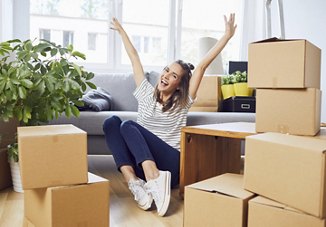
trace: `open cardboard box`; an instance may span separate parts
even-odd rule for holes
[[[235,226],[244,227],[247,223],[247,206],[248,200],[254,197],[254,193],[252,193],[243,189],[243,176],[241,175],[229,173],[198,182],[185,187],[184,210],[184,226],[190,227],[205,226]]]
[[[254,88],[307,88],[307,87],[320,89],[321,59],[321,49],[310,42],[302,39],[292,40],[280,40],[275,38],[260,41],[249,44],[248,57],[248,86]]]

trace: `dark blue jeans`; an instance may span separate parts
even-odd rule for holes
[[[159,170],[167,170],[171,172],[171,187],[177,186],[179,183],[180,152],[176,149],[172,147],[148,130],[131,120],[123,121],[117,116],[113,116],[107,119],[106,119],[103,125],[103,130],[105,134],[107,145],[111,151],[118,169],[119,171],[121,166],[125,165],[129,165],[133,167],[137,176],[142,179],[145,179],[143,170],[141,166],[142,162],[146,160],[151,160],[155,162]]]

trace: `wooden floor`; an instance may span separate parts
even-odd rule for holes
[[[121,175],[116,169],[112,156],[97,156],[93,155],[88,157],[89,171],[95,174],[110,180],[110,227],[119,227],[130,226],[134,227],[141,226],[141,227],[152,226],[160,227],[167,226],[175,227],[182,226],[183,222],[183,201],[179,196],[178,189],[173,189],[169,208],[165,217],[158,217],[154,204],[149,211],[144,211],[138,208],[132,197],[126,184]],[[0,191],[0,227],[18,227],[22,226],[23,216],[23,193],[16,193],[11,188]]]

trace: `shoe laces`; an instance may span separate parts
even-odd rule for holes
[[[137,201],[139,201],[145,194],[146,193],[143,187],[144,187],[144,184],[139,180],[134,180],[129,182],[128,183],[128,187],[134,196],[134,199]]]
[[[155,202],[161,201],[160,190],[158,184],[154,179],[153,181],[149,183],[151,184],[146,184],[145,186],[145,190],[151,194]]]

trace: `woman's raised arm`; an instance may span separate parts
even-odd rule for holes
[[[189,95],[193,98],[195,98],[198,89],[203,76],[207,68],[215,58],[223,49],[234,34],[236,29],[237,25],[234,24],[235,20],[235,14],[230,14],[229,18],[225,17],[224,15],[225,25],[225,32],[221,39],[216,42],[216,43],[203,58],[196,67],[191,78],[189,88]]]
[[[144,71],[138,54],[136,50],[132,44],[127,34],[120,23],[119,22],[115,17],[113,17],[111,22],[111,26],[110,28],[117,31],[120,35],[126,51],[128,55],[132,65],[134,78],[137,88],[143,80],[144,78]]]

